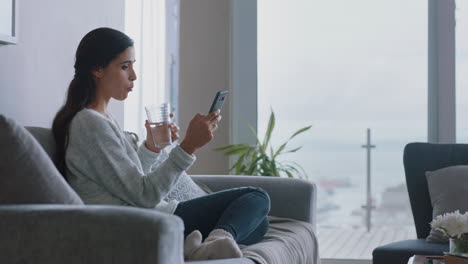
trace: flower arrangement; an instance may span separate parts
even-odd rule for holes
[[[443,233],[450,238],[450,253],[468,253],[468,212],[461,214],[458,209],[457,211],[450,213],[446,213],[442,215],[438,215],[430,224],[433,229],[439,230]]]
[[[438,215],[431,223],[431,227],[436,230],[440,230],[441,231],[450,238],[454,238],[459,239],[464,235],[468,235],[468,212],[461,214],[458,209],[457,211],[450,213],[446,213],[442,215]]]

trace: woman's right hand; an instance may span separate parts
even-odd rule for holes
[[[217,125],[221,118],[220,111],[216,110],[208,114],[209,115],[196,114],[194,118],[190,121],[185,137],[180,145],[184,151],[191,155],[198,149],[206,144],[213,139],[213,132],[217,129]]]

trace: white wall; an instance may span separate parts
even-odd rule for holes
[[[181,0],[180,19],[180,61],[179,110],[181,127],[183,132],[194,114],[198,112],[206,114],[216,92],[220,90],[229,90],[229,100],[224,106],[222,112],[223,118],[215,135],[215,139],[202,149],[197,152],[197,161],[189,172],[193,174],[227,174],[230,167],[230,160],[221,152],[216,152],[212,149],[226,144],[255,143],[255,138],[247,127],[239,119],[246,122],[257,128],[257,32],[256,28],[257,12],[257,0]]]
[[[179,94],[179,122],[182,133],[186,130],[188,123],[196,113],[207,113],[216,91],[230,89],[230,0],[182,0],[180,8],[180,71]],[[213,152],[213,148],[230,142],[229,136],[231,115],[228,110],[230,102],[225,102],[222,113],[223,118],[220,123],[214,139],[196,153],[197,161],[190,170],[190,174],[223,174],[228,172],[229,159],[219,152]]]
[[[74,73],[74,55],[79,42],[84,35],[91,30],[98,27],[110,27],[124,31],[124,0],[102,0],[98,1],[88,0],[20,0],[19,5],[18,45],[0,45],[0,113],[12,118],[21,124],[26,125],[50,127],[55,114],[64,102],[66,91]],[[111,102],[110,110],[118,119],[123,126],[123,102]]]

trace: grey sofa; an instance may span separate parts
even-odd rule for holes
[[[183,263],[183,221],[176,216],[150,210],[120,206],[82,205],[26,204],[24,205],[0,205],[0,263],[137,263],[141,264],[150,263]],[[267,191],[271,198],[271,215],[299,220],[311,223],[315,226],[316,199],[316,186],[305,180],[270,177],[214,175],[196,175],[193,179],[204,184],[214,191],[241,186],[257,186]],[[28,131],[36,138],[47,153],[54,160],[55,145],[50,129],[29,127]],[[244,257],[239,259],[217,260],[189,262],[195,264],[214,264],[255,263],[251,260]]]

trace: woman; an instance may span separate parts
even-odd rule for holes
[[[194,153],[210,141],[221,117],[217,111],[205,115],[197,114],[191,121],[187,129],[185,138],[171,151],[166,160],[159,161],[161,149],[156,148],[150,135],[148,122],[146,120],[147,138],[136,153],[127,140],[120,126],[107,110],[109,99],[125,100],[133,88],[133,83],[137,78],[133,68],[135,60],[133,41],[122,32],[108,28],[98,28],[88,33],[81,41],[76,51],[75,75],[69,86],[66,101],[55,117],[52,128],[57,145],[60,170],[70,184],[87,204],[103,204],[126,205],[149,208],[176,215],[183,219],[185,227],[184,257],[188,260],[216,259],[242,257],[238,244],[249,245],[260,241],[268,228],[267,215],[270,209],[270,201],[267,193],[258,188],[248,187],[226,190],[188,201],[180,202],[174,201],[166,202],[162,200],[175,184],[183,171],[187,170],[195,160]],[[178,139],[178,127],[172,123],[171,130],[173,141]]]

